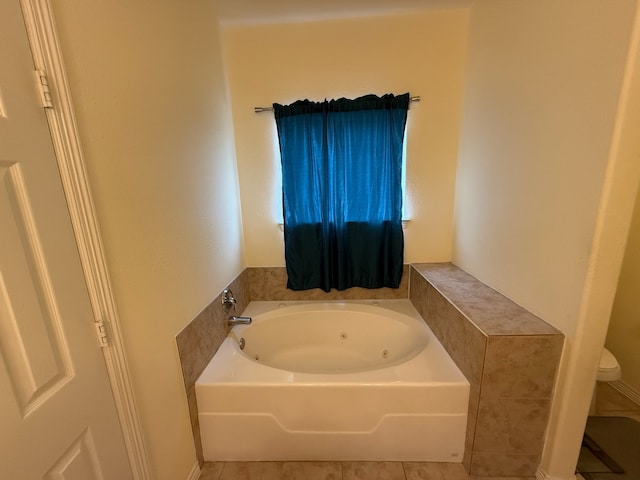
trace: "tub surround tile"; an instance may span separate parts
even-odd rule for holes
[[[471,383],[470,388],[469,402],[467,416],[467,426],[465,440],[465,448],[462,463],[466,470],[470,472],[471,460],[476,433],[480,395],[480,383],[475,384]]]
[[[466,472],[468,472],[471,470],[472,450],[473,442],[474,438],[473,433],[470,434],[468,433],[465,439],[465,450],[463,456],[462,464]]]
[[[409,298],[471,384],[465,451],[462,464],[472,477],[523,477],[535,475],[542,451],[556,376],[565,337],[555,328],[450,263],[412,265]]]
[[[482,360],[485,355],[487,340],[487,336],[472,323],[432,286],[428,291],[427,321],[434,333],[441,341],[448,352],[470,383],[479,384],[481,380],[483,364]]]
[[[342,462],[342,480],[405,480],[404,470],[401,462]]]
[[[464,454],[462,463],[466,469],[470,470],[472,449],[475,434],[482,376],[482,371],[487,341],[487,336],[472,323],[468,321],[464,315],[414,269],[411,270],[410,299],[414,306],[423,317],[429,326],[470,383],[470,391]]]
[[[433,288],[420,274],[413,266],[410,270],[409,278],[410,278],[409,298],[413,305],[423,318],[426,319],[428,315],[429,298],[430,292]]]
[[[563,347],[564,337],[560,335],[545,335],[543,336],[525,336],[489,337],[482,378],[483,396],[494,396],[516,398],[532,398],[547,399],[552,396],[558,367],[558,363]]]
[[[229,313],[224,310],[220,300],[222,292],[217,293],[208,306],[203,309],[197,316],[178,333],[176,340],[185,386],[187,391],[192,388],[196,380],[209,362],[227,335],[230,329],[225,322],[229,314],[238,314],[244,310],[250,301],[248,281],[247,275],[243,272],[227,287],[232,290],[237,301],[236,308]]]
[[[247,268],[248,275],[251,291],[250,295],[253,301],[277,301],[316,300],[320,301],[331,300],[385,299],[406,299],[408,295],[408,290],[410,271],[409,266],[405,265],[403,269],[403,275],[399,289],[386,288],[374,289],[368,289],[356,287],[341,291],[333,290],[326,292],[320,289],[313,289],[301,291],[295,291],[287,289],[287,275],[285,267],[251,267]]]
[[[228,314],[223,310],[220,299],[222,292],[219,292],[205,309],[204,309],[176,335],[176,344],[180,361],[192,428],[197,459],[201,466],[204,462],[201,443],[195,392],[195,382],[209,362],[227,335],[229,330],[226,324]],[[234,279],[228,286],[233,292],[237,302],[235,311],[240,312],[245,309],[250,301],[248,279],[246,270]]]
[[[473,451],[474,457],[476,453],[495,453],[540,454],[544,440],[550,407],[550,399],[514,399],[494,397],[483,395],[479,407]]]
[[[207,307],[194,318],[176,337],[177,346],[180,358],[184,384],[187,390],[193,385],[204,365],[206,365],[226,335],[226,330],[224,326],[221,322],[216,322],[211,308]]]
[[[557,329],[467,273],[450,263],[424,263],[412,265],[414,269],[460,311],[487,336],[504,335],[553,335],[562,334]]]

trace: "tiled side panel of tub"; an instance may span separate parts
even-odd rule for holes
[[[416,269],[412,268],[410,284],[410,300],[440,341],[470,383],[470,390],[465,451],[463,463],[468,472],[471,464],[471,454],[474,440],[480,394],[482,368],[486,345],[486,336],[470,322],[450,303],[425,280]]]
[[[563,337],[559,335],[524,335],[520,336],[489,336],[481,385],[482,390],[478,412],[478,418],[472,456],[471,470],[474,474],[491,476],[506,475],[527,475],[535,473],[541,456],[550,409],[555,377],[563,344]]]
[[[220,299],[222,292],[219,292],[208,306],[178,333],[176,340],[182,371],[189,408],[190,417],[197,457],[201,466],[204,462],[202,452],[196,399],[194,386],[196,381],[226,337],[229,329],[226,324],[228,314],[223,310]],[[247,271],[245,270],[227,287],[232,290],[237,301],[235,312],[240,313],[245,309],[251,299]]]
[[[411,273],[410,299],[471,383],[471,392],[465,454],[463,464],[470,474],[480,476],[535,476],[542,451],[555,378],[565,337],[559,331],[451,264],[414,264]]]

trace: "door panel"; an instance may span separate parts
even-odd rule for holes
[[[18,0],[2,0],[0,4],[0,477],[9,479],[84,480],[130,480],[132,476],[102,354],[96,335],[93,316],[45,116],[36,87],[34,68]]]
[[[42,400],[71,378],[71,368],[67,346],[64,342],[61,320],[52,294],[54,290],[47,271],[19,163],[14,163],[7,167],[0,164],[0,221],[3,247],[0,252],[0,343],[17,400],[24,416]]]
[[[99,480],[103,478],[100,472],[99,462],[93,439],[89,430],[86,430],[70,447],[49,471],[45,480]]]

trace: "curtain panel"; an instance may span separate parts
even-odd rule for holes
[[[403,95],[365,96],[352,100],[346,98],[321,102],[298,101],[288,105],[273,104],[279,139],[282,168],[285,256],[289,288],[295,290],[320,288],[327,292],[332,289],[343,290],[355,286],[367,288],[398,287],[402,276],[404,243],[401,219],[402,205],[402,153],[409,98],[409,93]]]

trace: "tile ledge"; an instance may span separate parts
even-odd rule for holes
[[[500,293],[448,261],[440,263],[415,263],[410,266],[441,295],[485,335],[490,337],[497,336],[546,336],[563,335],[561,331]]]

